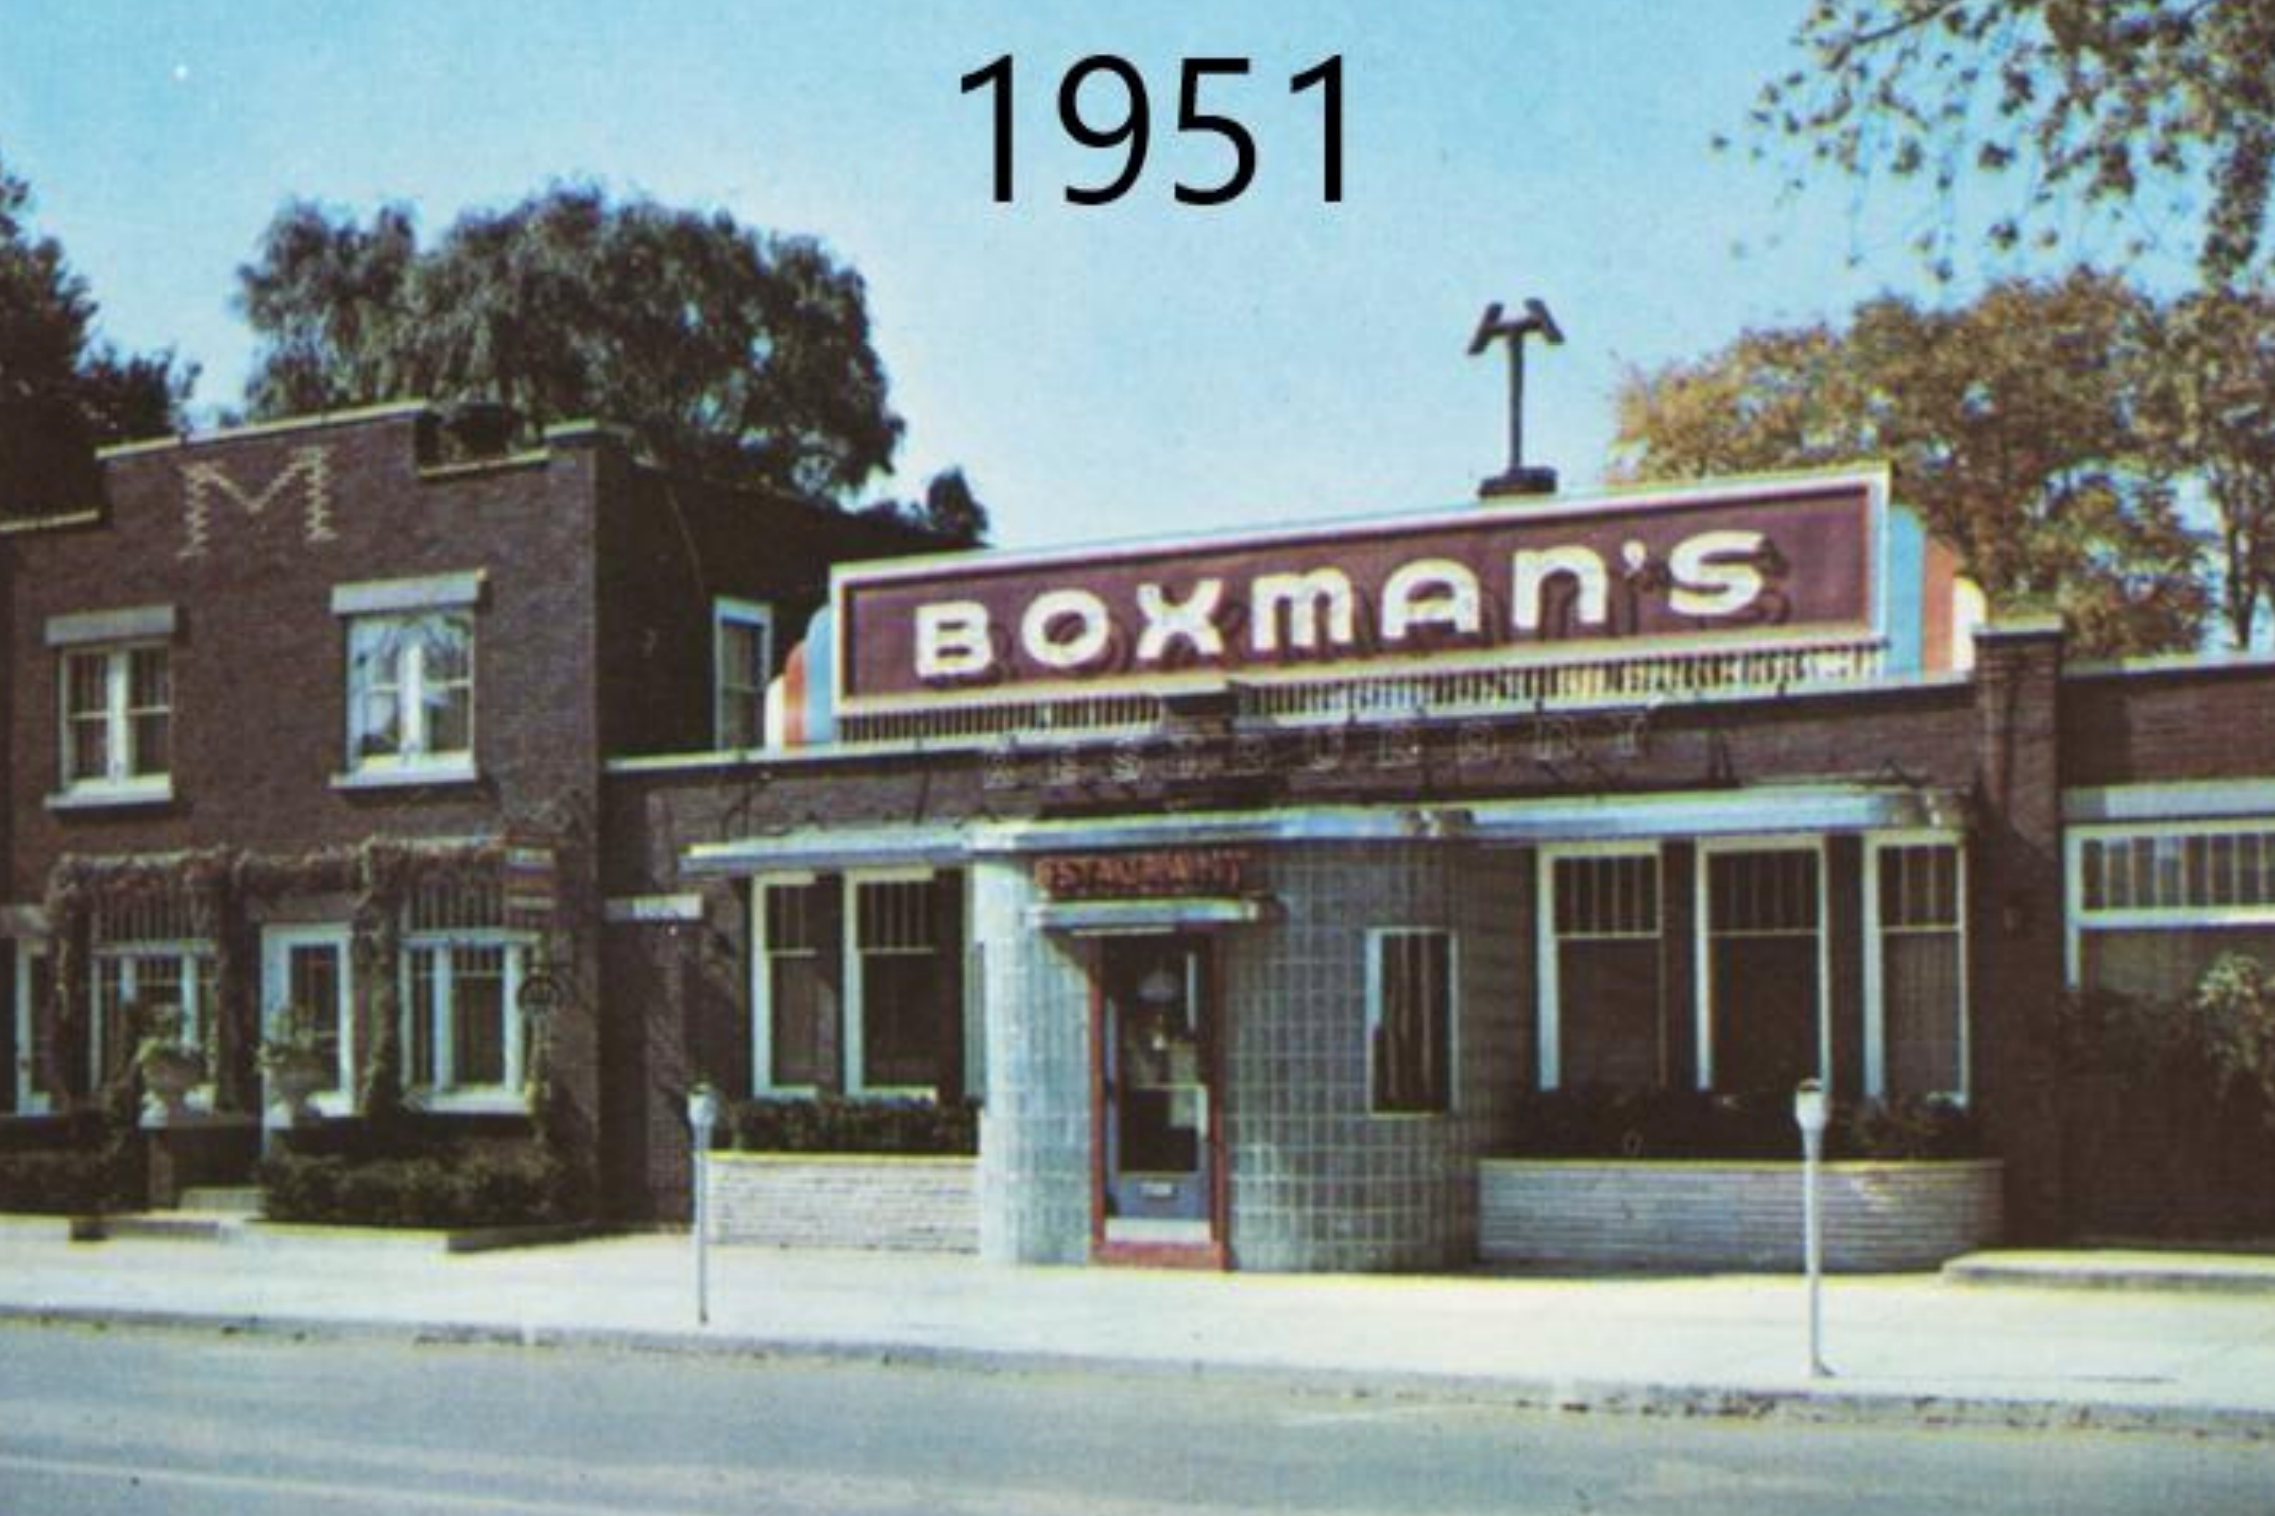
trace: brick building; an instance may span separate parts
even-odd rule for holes
[[[318,1107],[345,1117],[382,1077],[424,1121],[525,1131],[535,1083],[613,1215],[686,1215],[685,1089],[706,1077],[731,1094],[983,1100],[980,1244],[1000,1260],[1177,1262],[1253,1268],[1435,1268],[1477,1256],[1479,1163],[1507,1146],[1524,1092],[1593,1083],[1746,1092],[1821,1076],[1846,1100],[1945,1095],[1979,1113],[2006,1165],[2010,1221],[2026,1237],[2093,1228],[2121,1169],[2153,1206],[2172,1192],[2116,1104],[2082,1125],[2054,1057],[2064,983],[2175,993],[2221,948],[2275,952],[2275,663],[2254,657],[2075,666],[2052,623],[1983,624],[1948,556],[1869,469],[1589,499],[1555,498],[1111,550],[886,559],[923,545],[903,528],[674,482],[599,427],[558,428],[522,452],[414,406],[110,452],[99,506],[0,537],[8,660],[1,1041],[17,1120],[88,1100],[120,1056],[125,1007],[179,1003],[211,1061],[201,1120],[249,1155],[263,1093],[251,1050],[280,1006],[323,1009],[337,1076]]]
[[[241,1170],[255,1146],[262,1094],[253,1053],[285,1005],[312,1012],[334,1071],[317,1109],[347,1116],[383,1077],[420,1116],[477,1130],[526,1131],[540,1068],[571,1152],[592,1165],[607,1121],[597,822],[604,753],[755,744],[779,617],[796,624],[820,601],[834,557],[905,550],[923,539],[894,525],[674,481],[601,426],[557,427],[520,449],[491,416],[406,405],[106,451],[97,499],[56,501],[0,539],[6,717],[0,1049],[7,1054],[0,1109],[31,1117],[89,1103],[128,1055],[133,1009],[177,1005],[211,1077],[188,1101],[209,1170]],[[524,987],[542,975],[561,1004],[541,1030],[527,1024]]]

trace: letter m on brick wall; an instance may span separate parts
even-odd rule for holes
[[[297,498],[302,516],[304,543],[312,545],[338,540],[332,521],[328,449],[318,446],[297,448],[286,455],[285,466],[257,491],[247,490],[219,462],[201,461],[183,469],[185,540],[177,556],[187,559],[207,556],[211,548],[214,509],[218,499],[234,503],[249,517],[259,518],[272,504]]]

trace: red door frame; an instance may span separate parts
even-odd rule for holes
[[[1210,1176],[1210,1239],[1204,1243],[1109,1241],[1106,1234],[1106,1092],[1104,1079],[1107,1009],[1104,981],[1104,938],[1091,936],[1084,945],[1090,992],[1089,1057],[1091,1097],[1091,1256],[1093,1263],[1174,1269],[1223,1270],[1229,1267],[1229,1216],[1226,1130],[1228,1126],[1223,1077],[1224,1059],[1223,1015],[1219,997],[1218,943],[1211,934],[1185,931],[1174,934],[1193,942],[1202,957],[1202,1057],[1209,1115],[1205,1160]]]

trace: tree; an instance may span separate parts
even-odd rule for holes
[[[1996,176],[2006,187],[1986,231],[1995,244],[2058,243],[2076,198],[2137,230],[2158,209],[2198,223],[2198,269],[2205,287],[2224,287],[2268,266],[2269,171],[2275,160],[2275,7],[2266,0],[1813,0],[1793,39],[1811,63],[1766,84],[1751,115],[1757,157],[1781,144],[1798,152],[1794,185],[1821,166],[1864,180],[1882,174],[1929,183],[1942,214],[1919,244],[1943,273],[1950,269],[1962,181],[1972,173]]]
[[[1995,604],[2050,604],[2064,612],[2077,650],[2086,656],[2190,648],[2198,642],[2206,609],[2200,542],[2181,521],[2169,456],[2145,417],[2143,393],[2161,350],[2156,308],[2120,281],[2082,270],[2057,283],[2004,282],[1965,307],[1935,311],[1892,296],[1862,304],[1845,326],[1749,332],[1706,359],[1627,374],[1619,390],[1614,472],[1627,478],[1685,476],[1888,458],[1901,494],[1958,553]]]
[[[19,515],[86,506],[95,487],[91,447],[104,443],[161,435],[175,430],[196,370],[177,363],[170,350],[148,355],[123,354],[94,334],[98,308],[82,278],[71,270],[57,241],[34,233],[26,221],[32,202],[29,186],[0,165],[0,515]]]
[[[2275,295],[2221,290],[2195,294],[2175,304],[2154,364],[2146,414],[2167,450],[2171,468],[2198,477],[2217,522],[2219,602],[2230,645],[2240,650],[2254,645],[2261,605],[2275,603]]]
[[[366,226],[307,202],[288,204],[266,230],[254,261],[240,269],[239,307],[261,341],[246,400],[256,418],[405,397],[503,400],[535,425],[595,415],[627,424],[655,454],[678,467],[817,497],[840,497],[889,463],[903,426],[887,405],[884,369],[871,344],[864,283],[812,240],[748,230],[724,212],[705,215],[640,199],[617,204],[593,187],[559,185],[501,212],[469,212],[423,250],[407,210],[383,207]]]
[[[986,545],[990,528],[989,513],[973,492],[961,468],[950,468],[931,476],[922,503],[883,499],[864,508],[862,515],[895,522],[935,536],[943,548],[971,548]]]

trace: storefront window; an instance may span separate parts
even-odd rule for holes
[[[1876,956],[1872,965],[1877,988],[1884,1064],[1881,1093],[1894,1097],[1966,1093],[1964,910],[1963,864],[1959,847],[1951,842],[1876,843],[1871,864]]]
[[[1660,863],[1655,850],[1569,856],[1548,854],[1549,941],[1544,952],[1542,1086],[1599,1084],[1628,1087],[1654,1086],[1664,1078],[1661,1014]]]
[[[1821,856],[1815,846],[1728,849],[1704,852],[1710,1019],[1707,1046],[1713,1088],[1730,1091],[1789,1090],[1802,1078],[1825,1076],[1822,1042]]]
[[[2275,965],[2275,822],[2185,823],[2133,828],[2099,828],[2073,835],[2072,953],[2075,976],[2081,987],[2148,998],[2173,999],[2191,994],[2207,967],[2224,954],[2241,953]]]
[[[1368,938],[1369,1021],[1371,1105],[1376,1114],[1439,1114],[1449,1109],[1454,945],[1449,933],[1435,930],[1390,929],[1371,932]]]
[[[934,880],[924,879],[856,883],[858,965],[862,1032],[862,1085],[872,1088],[935,1088],[939,1082],[949,959],[943,952],[937,929]]]

